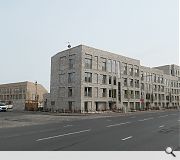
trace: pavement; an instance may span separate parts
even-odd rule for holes
[[[72,116],[51,115],[38,113],[16,113],[10,112],[4,113],[0,113],[0,150],[3,151],[162,151],[169,146],[176,150],[180,150],[180,114],[179,110],[166,110],[162,111],[137,112],[125,114],[114,113],[98,114],[83,116],[74,115]],[[3,124],[1,123],[3,118]]]

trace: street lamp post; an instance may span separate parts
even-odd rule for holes
[[[171,106],[172,98],[171,90],[170,88],[169,97],[169,107],[168,108],[172,107]]]
[[[35,83],[35,102],[37,109],[38,107],[38,101],[37,88],[37,80]]]
[[[37,101],[37,81],[35,81],[35,101]]]

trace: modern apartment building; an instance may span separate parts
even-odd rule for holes
[[[173,107],[179,106],[180,90],[180,81],[178,81],[178,77],[173,74],[169,74],[164,70],[163,66],[154,68],[145,67],[140,65],[140,60],[130,58],[116,54],[83,45],[78,46],[58,53],[51,58],[51,74],[50,93],[45,98],[45,107],[54,110],[75,112],[77,111],[82,112],[92,112],[110,110],[123,110],[127,111],[154,108]],[[178,66],[176,66],[177,74],[180,72]],[[175,66],[174,64],[169,66]]]
[[[43,94],[47,93],[47,91],[41,84],[37,84],[32,82],[27,82],[27,81],[25,82],[12,83],[6,84],[1,84],[0,87],[0,101],[8,103],[13,104],[14,111],[15,110],[24,110],[25,106],[25,102],[29,100],[35,100],[37,96],[37,101],[38,99],[39,103],[43,103]]]
[[[171,76],[179,78],[180,81],[180,66],[178,66],[173,64],[171,65],[167,65],[155,67],[154,68],[158,69],[163,70],[164,73],[168,75],[172,75]]]

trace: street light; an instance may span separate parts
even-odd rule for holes
[[[35,81],[35,101],[37,101],[37,81]]]

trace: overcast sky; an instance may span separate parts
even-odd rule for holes
[[[141,60],[141,64],[150,67],[167,64],[178,64],[179,59],[178,54],[178,0],[0,0],[0,58],[1,62],[0,77],[0,84],[5,83],[21,81],[37,81],[42,84],[48,89],[50,84],[50,59],[54,54],[67,48],[67,42],[70,41],[72,46],[83,44]]]

